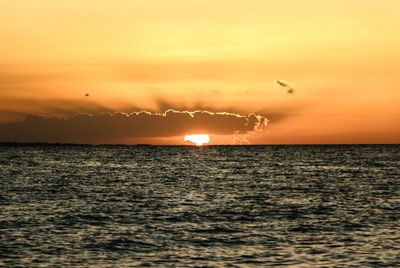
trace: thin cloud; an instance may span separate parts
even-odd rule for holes
[[[295,89],[286,81],[282,80],[275,80],[275,83],[280,86],[287,88],[287,92],[290,94],[294,94],[295,93]]]
[[[130,104],[130,103],[121,101],[116,103],[108,104],[104,102],[97,102],[90,97],[86,97],[80,94],[79,98],[68,99],[56,98],[48,98],[45,96],[39,99],[34,98],[8,97],[0,97],[0,122],[22,121],[29,115],[41,115],[47,117],[61,116],[66,117],[71,117],[78,113],[98,114],[103,113],[113,113],[117,111],[124,112],[138,111],[144,109]]]
[[[190,133],[200,132],[204,133],[225,135],[232,134],[245,134],[252,131],[259,130],[265,127],[267,123],[267,118],[255,114],[245,115],[224,112],[220,113],[215,113],[207,111],[181,111],[169,110],[164,113],[154,113],[143,111],[130,114],[118,113],[111,114],[107,113],[98,115],[82,114],[78,114],[69,118],[51,118],[39,116],[29,116],[22,122],[9,123],[0,125],[0,141],[4,142],[45,142],[78,143],[115,143],[134,138],[148,138],[180,136]]]

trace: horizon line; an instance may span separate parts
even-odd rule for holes
[[[400,145],[400,143],[318,143],[314,144],[310,143],[287,144],[281,143],[283,144],[205,144],[201,145],[187,144],[149,144],[143,143],[133,144],[111,143],[98,144],[82,143],[75,143],[43,142],[0,142],[0,146],[5,146],[9,145],[13,146],[30,146],[34,145],[39,146],[43,145],[52,146],[100,146],[128,146],[126,147],[133,146],[177,146],[200,147],[223,146],[354,146],[377,145]]]

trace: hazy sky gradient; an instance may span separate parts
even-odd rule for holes
[[[24,120],[27,115],[54,117],[59,116],[71,117],[76,113],[126,112],[130,113],[142,110],[162,113],[171,108],[179,111],[200,109],[216,112],[230,112],[245,115],[256,113],[269,119],[268,126],[261,131],[246,134],[245,140],[254,143],[400,143],[400,35],[399,0],[337,0],[272,1],[258,0],[184,1],[179,0],[117,1],[85,1],[15,0],[0,2],[0,122],[7,124]],[[288,81],[295,90],[295,94],[288,94],[286,89],[275,84],[276,80]],[[178,136],[171,140],[150,139],[149,142],[183,143],[183,137]],[[234,135],[214,138],[211,142],[230,143],[235,139]]]

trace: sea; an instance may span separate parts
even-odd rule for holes
[[[195,146],[107,145],[101,146],[49,144],[0,144],[0,266],[5,267],[282,267],[400,267],[400,145],[323,145],[285,146]]]

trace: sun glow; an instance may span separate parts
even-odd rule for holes
[[[205,143],[209,143],[210,139],[209,135],[205,134],[197,134],[193,135],[186,135],[184,139],[184,141],[189,141],[199,146],[203,145]]]

